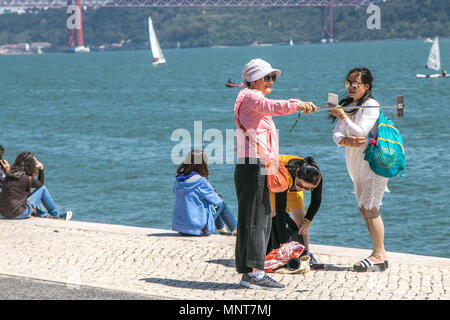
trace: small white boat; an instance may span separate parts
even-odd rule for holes
[[[86,53],[90,52],[90,48],[88,47],[82,46],[78,46],[74,48],[74,52],[77,53]]]
[[[292,37],[289,42],[289,45],[292,46],[294,45],[294,43],[292,39]]]
[[[436,71],[440,71],[440,73],[436,74],[416,74],[416,78],[437,78],[450,77],[450,75],[447,74],[445,70],[441,70],[441,64],[440,53],[438,37],[436,37],[433,42],[433,44],[427,61],[426,66],[427,69],[431,69]]]
[[[90,52],[90,48],[85,46],[76,46],[74,47],[70,47],[66,48],[63,52],[68,53],[88,53]]]
[[[151,17],[148,18],[149,37],[152,54],[153,55],[152,64],[155,65],[165,64],[166,60],[163,54],[159,44],[153,25]]]
[[[418,74],[417,73],[416,78],[439,78],[450,77],[450,75],[446,74],[446,72],[438,74]]]

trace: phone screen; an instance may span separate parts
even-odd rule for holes
[[[329,104],[338,105],[338,95],[331,93],[329,93],[328,96],[328,102]]]

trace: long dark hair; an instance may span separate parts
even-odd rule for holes
[[[193,172],[193,171],[197,172],[201,176],[207,179],[209,175],[209,172],[207,162],[207,158],[202,150],[192,150],[187,155],[184,162],[177,168],[177,175],[182,174],[187,175]]]
[[[286,167],[293,175],[293,176],[301,179],[308,183],[315,185],[319,184],[322,175],[320,170],[316,162],[313,157],[307,157],[303,159],[292,159],[287,162]]]
[[[34,156],[31,152],[21,152],[16,158],[7,175],[8,178],[19,179],[22,175],[26,174],[32,176],[37,172],[36,162]]]
[[[346,80],[349,80],[350,75],[356,72],[360,75],[362,83],[369,85],[369,89],[365,93],[357,102],[356,106],[360,106],[369,99],[375,99],[372,95],[372,83],[374,79],[369,69],[362,67],[358,67],[349,71],[346,77]],[[339,105],[344,106],[348,106],[353,102],[353,98],[348,96],[342,99],[339,103]],[[347,114],[353,115],[359,110],[355,108],[350,110],[344,110]],[[329,114],[328,118],[332,123],[336,121],[336,117],[330,114]]]

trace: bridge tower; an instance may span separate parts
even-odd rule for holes
[[[75,28],[68,28],[68,45],[70,49],[76,52],[85,52],[90,50],[84,46],[83,28],[82,23],[82,11],[81,0],[75,0],[75,13],[68,11],[67,12],[67,17],[71,16],[75,14]],[[67,6],[73,6],[73,0],[68,0]],[[75,43],[75,33],[77,42],[75,46]]]
[[[321,17],[322,33],[322,37],[321,42],[326,44],[327,40],[327,36],[330,43],[334,42],[333,31],[333,4],[330,0],[328,7],[324,6],[321,7]],[[326,12],[328,9],[328,20],[327,22]]]

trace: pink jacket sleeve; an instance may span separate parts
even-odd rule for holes
[[[254,111],[263,115],[271,116],[275,116],[288,115],[298,111],[297,105],[302,101],[298,99],[280,100],[276,100],[268,99],[261,95],[257,94],[250,94],[243,99],[249,99],[253,100]]]

